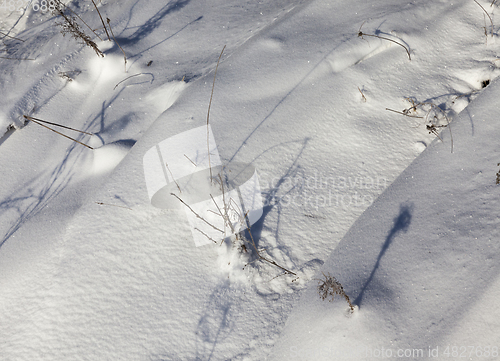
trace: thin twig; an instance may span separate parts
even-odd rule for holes
[[[200,219],[207,224],[216,230],[224,234],[224,231],[223,231],[216,227],[199,215],[186,203],[179,197],[173,193],[170,194],[175,197],[191,211],[196,217]]]
[[[278,264],[273,260],[270,260],[262,256],[259,251],[255,243],[255,241],[251,232],[250,227],[250,222],[248,218],[248,213],[247,211],[245,215],[245,219],[247,224],[247,229],[249,236],[250,234],[251,243],[257,254],[259,258],[260,259],[273,265],[277,267],[290,274],[296,275],[297,274],[283,267]]]
[[[139,74],[135,74],[128,77],[117,83],[113,89],[114,90],[116,89],[118,85],[127,80],[133,77],[141,75],[153,75],[150,73],[137,73]],[[153,78],[154,80],[154,77]]]
[[[209,119],[211,104],[213,96],[214,89],[217,72],[220,60],[225,49],[226,45],[225,44],[220,54],[214,74],[214,78],[212,87],[210,100],[209,103],[207,115],[207,145],[208,157],[210,172],[210,178],[212,182],[212,170],[211,165],[209,137]]]
[[[180,193],[182,193],[181,189],[179,185],[175,179],[175,178],[172,173],[168,165],[168,163],[166,163],[165,162],[166,168],[169,172],[170,175],[174,181]]]
[[[450,133],[451,154],[453,153],[454,145],[452,133],[449,119],[444,110],[434,104],[435,103],[425,102],[417,103],[409,98],[405,99],[413,104],[411,107],[400,112],[389,108],[385,109],[408,117],[419,118],[424,118],[427,122],[431,123],[431,126],[427,125],[427,129],[438,137],[442,142],[443,140],[437,133],[436,127],[447,127]],[[429,115],[433,109],[437,109],[441,112],[447,123],[447,125],[437,126],[432,124],[429,120]],[[431,109],[427,113],[425,117],[415,116],[410,114],[411,110],[416,112],[418,107],[425,106],[423,105],[428,105]]]
[[[75,142],[80,144],[88,148],[93,150],[95,148],[92,148],[92,147],[66,135],[55,130],[39,122],[33,118],[25,115],[22,116],[28,120],[30,120],[39,125],[56,133]]]
[[[198,166],[188,157],[187,156],[185,153],[184,156],[196,167]]]
[[[417,118],[425,118],[421,116],[416,116],[404,113],[405,112],[402,112],[388,108],[386,108],[386,110],[394,112],[408,117]]]
[[[102,39],[87,23],[75,12],[69,7],[66,5],[62,3],[62,5],[71,12],[83,22],[102,42]]]
[[[94,6],[97,11],[103,25],[105,31],[107,35],[109,41],[111,41],[111,40],[103,19],[98,8],[97,7],[94,1],[95,0],[91,0],[94,5]]]
[[[89,133],[84,131],[75,129],[67,126],[56,123],[51,122],[43,120],[29,116],[25,116],[25,118],[32,120],[34,119],[35,120],[44,123],[60,127],[70,130],[93,136],[94,135],[93,133]]]
[[[364,94],[360,88],[358,87],[357,87],[359,91],[361,94],[363,101],[366,102],[367,100]]]
[[[122,52],[124,56],[125,70],[126,73],[126,69],[127,59],[126,55],[124,51],[119,44],[115,37],[110,24],[110,20],[111,19],[107,18],[107,22],[111,32],[113,38],[115,42]]]
[[[491,17],[481,4],[476,0],[473,0],[484,12],[488,17],[490,21],[491,25],[491,35],[493,38],[493,31],[494,27],[493,22]]]
[[[200,228],[195,227],[194,229],[198,231],[210,240],[216,244],[218,243],[212,238],[204,232],[199,229]]]
[[[213,202],[217,209],[218,209],[219,213],[213,212],[215,211],[209,210],[211,211],[215,214],[217,214],[221,216],[222,217],[224,217],[221,210],[220,209],[220,208],[216,202],[213,196],[212,195],[211,193],[210,196]]]
[[[377,38],[389,41],[394,43],[404,48],[407,53],[408,56],[410,61],[411,61],[411,57],[409,49],[406,46],[399,42],[392,39],[388,38],[373,34],[367,34],[362,32],[361,29],[364,23],[363,23],[360,28],[358,32],[358,37],[364,38],[362,37],[364,36],[368,36]]]
[[[104,205],[118,207],[127,209],[132,210],[131,208],[123,206],[106,203],[100,202],[94,202],[99,205]]]
[[[64,36],[69,33],[76,40],[82,42],[93,49],[99,57],[104,57],[104,54],[100,50],[95,42],[86,34],[81,30],[76,18],[72,15],[66,14],[63,10],[67,7],[59,0],[53,0],[54,10],[52,10],[52,13],[57,16],[60,16],[65,20],[59,23],[57,21],[55,25],[61,26],[61,32]]]

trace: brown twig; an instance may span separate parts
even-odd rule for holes
[[[360,26],[360,28],[358,32],[358,37],[359,37],[363,38],[363,36],[368,36],[377,38],[389,41],[394,43],[404,48],[407,53],[408,56],[410,61],[411,61],[411,57],[409,49],[406,46],[399,42],[389,38],[384,37],[374,34],[367,34],[362,32],[361,29],[364,23]]]
[[[132,210],[131,208],[123,206],[106,203],[100,202],[94,202],[99,205],[104,205],[118,207],[127,209]]]
[[[75,12],[68,6],[66,4],[60,3],[67,9],[82,21],[96,36],[102,41],[102,39],[87,23]]]
[[[493,22],[491,17],[481,4],[476,0],[473,0],[484,12],[488,17],[490,21],[491,25],[491,35],[493,38],[493,31],[494,27]]]
[[[218,59],[214,74],[214,78],[211,93],[211,95],[208,108],[207,117],[207,145],[208,157],[210,173],[210,178],[212,182],[212,170],[211,165],[209,137],[209,119],[211,104],[213,96],[214,89],[217,72],[220,60],[225,49],[226,45],[225,44]]]
[[[153,78],[151,81],[151,84],[152,83],[154,79],[154,76],[150,73],[137,73],[139,74],[135,74],[128,77],[124,79],[117,83],[113,89],[114,91],[118,86],[118,85],[127,80],[133,77],[135,77],[141,75],[151,75]]]
[[[192,208],[179,197],[176,194],[172,193],[170,194],[175,197],[183,204],[198,218],[216,230],[224,234],[224,231],[223,231],[216,227],[214,225],[207,221],[193,210]]]
[[[109,41],[111,41],[111,40],[103,19],[94,1],[95,0],[91,0],[94,6],[97,11],[103,25],[105,31],[107,35]]]
[[[174,182],[176,185],[180,193],[182,193],[181,189],[179,185],[175,179],[175,178],[172,173],[168,165],[168,163],[165,163],[166,167],[166,168],[168,171],[170,175],[174,181]]]
[[[57,16],[58,15],[65,19],[61,22],[56,22],[56,25],[61,26],[61,32],[64,36],[69,33],[75,40],[79,41],[93,49],[99,57],[104,57],[104,54],[100,50],[95,42],[86,34],[81,30],[79,25],[75,17],[69,14],[66,14],[63,10],[67,7],[62,2],[58,0],[53,1],[54,6],[54,10],[52,10],[52,13]]]
[[[115,37],[110,24],[110,20],[111,19],[107,18],[107,22],[111,32],[113,38],[115,42],[122,52],[124,56],[125,70],[126,73],[126,69],[127,59],[126,55],[124,51],[119,44]]]
[[[395,110],[388,108],[385,109],[389,111],[390,111],[406,116],[414,118],[423,118],[425,117],[412,115],[406,113]]]
[[[254,240],[251,232],[250,229],[248,217],[248,211],[246,215],[245,213],[245,217],[247,221],[247,229],[249,236],[250,234],[251,243],[256,252],[259,259],[269,263],[281,269],[287,273],[292,274],[296,276],[296,273],[293,272],[276,263],[274,260],[270,260],[262,256],[258,250]]]
[[[55,130],[49,127],[48,127],[40,122],[37,121],[36,118],[31,117],[29,116],[23,115],[24,118],[31,121],[35,123],[62,136],[69,139],[86,147],[93,150],[95,148],[92,148],[92,147],[66,135]]]
[[[358,87],[357,87],[362,97],[364,103],[365,102],[367,101],[367,100],[364,94],[360,88]]]
[[[437,132],[437,128],[447,127],[450,133],[451,153],[453,153],[454,146],[452,133],[450,125],[450,121],[444,110],[432,103],[428,102],[424,102],[416,103],[413,99],[407,98],[406,100],[412,103],[412,107],[405,109],[401,112],[388,108],[385,109],[405,116],[416,118],[424,118],[428,122],[432,124],[426,126],[427,130],[435,135],[442,141],[443,141]],[[429,118],[430,113],[437,108],[442,114],[447,123],[446,125],[437,126],[430,121]],[[418,108],[426,105],[430,106],[430,109],[424,117],[419,116],[411,115],[411,111],[416,112]]]
[[[196,168],[197,165],[188,157],[187,156],[185,153],[184,155]]]
[[[60,127],[70,130],[93,136],[94,135],[93,133],[89,133],[81,130],[76,129],[63,125],[56,123],[51,122],[43,120],[29,116],[26,116],[24,117],[30,120],[35,120],[44,123]]]

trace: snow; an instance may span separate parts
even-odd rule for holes
[[[108,41],[92,3],[74,0],[68,3],[104,40],[91,36],[106,56],[98,57],[93,50],[60,33],[54,16],[25,4],[22,12],[1,8],[0,31],[18,39],[2,38],[2,49],[8,57],[33,60],[0,59],[0,238],[0,357],[7,360],[131,360],[299,360],[448,359],[494,360],[498,358],[499,306],[497,171],[498,163],[496,112],[500,89],[495,79],[500,73],[496,34],[485,36],[490,24],[475,1],[312,1],[284,0],[268,2],[242,1],[100,2],[99,9],[127,56],[127,63],[116,43]],[[355,307],[352,313],[342,296],[330,302],[319,297],[317,286],[324,273],[338,279]],[[56,129],[94,149],[89,149],[23,118],[23,114],[94,134]],[[207,183],[208,170],[227,172],[225,187]],[[219,56],[224,46],[215,81],[208,125],[207,112]],[[495,22],[497,6],[480,1]],[[411,61],[402,46],[368,34],[397,40],[410,50]],[[436,126],[434,135],[428,132],[429,120]]]

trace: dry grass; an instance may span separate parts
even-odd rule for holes
[[[319,280],[318,287],[318,292],[322,300],[324,300],[331,297],[330,302],[334,300],[335,295],[339,295],[345,298],[351,310],[354,311],[354,307],[351,302],[348,296],[344,291],[343,287],[337,279],[329,274],[326,276],[323,272],[324,280]]]

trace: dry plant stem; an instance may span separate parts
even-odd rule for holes
[[[201,233],[203,235],[216,244],[218,243],[212,238],[206,234],[206,233],[195,227],[194,229]]]
[[[62,2],[58,0],[54,0],[55,9],[51,12],[56,16],[60,16],[64,19],[63,22],[59,23],[56,22],[56,25],[61,26],[62,29],[61,32],[64,36],[69,33],[75,40],[79,41],[88,46],[92,48],[100,58],[105,56],[99,49],[95,42],[86,34],[80,29],[80,26],[77,22],[75,17],[70,15],[65,14],[63,10],[66,6]]]
[[[279,268],[289,274],[292,274],[296,276],[296,273],[293,272],[285,268],[278,264],[273,260],[270,260],[261,255],[255,243],[255,241],[251,232],[250,227],[251,227],[250,222],[248,218],[248,210],[244,215],[247,231],[249,235],[251,240],[251,244],[260,260],[267,262]]]
[[[493,38],[493,31],[494,27],[493,22],[491,17],[481,4],[476,0],[473,0],[484,12],[488,17],[490,21],[491,25],[491,35]]]
[[[94,1],[95,0],[91,0],[94,6],[97,11],[102,23],[106,33],[109,41],[111,41],[111,40],[103,19]]]
[[[225,194],[223,184],[221,182],[221,187],[223,198],[224,209],[222,211],[211,194],[211,198],[215,205],[219,213],[214,213],[223,217],[224,221],[224,226],[230,228],[233,234],[236,233],[234,228],[230,219],[229,212],[231,206],[226,203],[224,195]],[[295,275],[297,274],[285,268],[278,264],[274,261],[262,256],[257,247],[254,240],[250,230],[250,223],[248,217],[248,212],[243,216],[243,219],[246,223],[247,227],[246,227],[251,239],[251,243],[256,252],[259,259],[277,267],[289,274],[291,274]],[[198,214],[186,203],[179,197],[173,193],[170,194],[175,197],[183,204],[198,218],[216,230],[225,235],[225,232],[216,227]],[[204,235],[209,239],[215,243],[217,243],[213,239],[203,232],[197,228],[194,228]],[[219,173],[219,180],[222,182],[222,178]]]
[[[274,261],[266,258],[261,255],[256,245],[252,234],[250,229],[251,227],[250,222],[248,218],[248,212],[246,212],[243,217],[244,219],[240,221],[243,223],[243,220],[246,224],[246,228],[250,237],[252,246],[253,246],[259,259],[275,266],[281,269],[289,274],[297,275],[295,273],[281,266]],[[224,197],[224,193],[223,181],[221,176],[219,173],[219,179],[222,192],[223,196],[223,201],[225,214],[224,219],[228,224],[233,234],[236,233],[233,226],[228,213],[228,207],[225,201]],[[240,214],[240,219],[243,211],[235,213]],[[237,204],[236,207],[239,208]],[[240,196],[241,199],[241,193]]]
[[[411,107],[400,112],[386,107],[386,110],[394,112],[408,117],[417,118],[425,118],[429,123],[428,117],[432,109],[438,109],[443,115],[447,123],[446,127],[447,127],[450,133],[451,154],[453,152],[454,146],[452,133],[449,119],[444,111],[444,110],[432,103],[426,102],[416,103],[410,99],[406,99],[412,103]],[[423,106],[428,105],[432,108],[427,113],[425,117],[417,116],[410,115],[410,111],[416,111],[419,106]],[[442,141],[440,136],[433,132],[438,138]]]
[[[363,101],[364,102],[368,101],[367,100],[361,89],[358,87],[358,89],[362,97]]]
[[[202,217],[195,212],[192,208],[179,197],[173,193],[170,194],[175,197],[191,211],[196,217],[200,219],[207,224],[216,230],[224,234],[224,232],[207,221]]]
[[[100,202],[95,202],[96,204],[101,205],[111,206],[116,207],[123,208],[127,209],[132,210],[131,208],[123,206],[106,203]]]
[[[367,36],[374,37],[392,42],[404,48],[407,53],[408,56],[410,61],[411,61],[411,56],[409,50],[402,44],[394,40],[384,37],[372,34],[368,34],[360,32],[358,35],[359,36],[364,37],[362,36]]]
[[[117,83],[113,89],[114,91],[118,86],[118,85],[127,80],[133,77],[135,77],[141,75],[153,75],[150,73],[137,73],[139,74],[135,74],[128,77]]]
[[[213,212],[213,213],[223,217],[223,214],[220,208],[213,197],[211,193],[210,196],[219,213],[217,213],[211,210],[209,210]]]
[[[411,61],[411,57],[410,52],[408,48],[402,44],[392,39],[388,38],[373,34],[367,34],[362,32],[361,29],[364,23],[360,26],[360,28],[358,32],[358,37],[364,38],[362,37],[364,36],[368,36],[377,38],[389,41],[394,43],[400,46],[406,50],[404,51],[406,51],[410,61]]]
[[[70,137],[51,128],[39,122],[34,118],[24,115],[23,115],[26,119],[31,121],[35,123],[62,136],[71,140],[88,148],[93,150],[94,148],[91,147],[75,139]]]
[[[417,118],[421,118],[421,119],[425,117],[420,116],[416,116],[404,113],[405,112],[402,112],[388,108],[386,108],[386,110],[394,112],[408,117]]]
[[[210,195],[212,200],[219,212],[219,214],[222,218],[224,222],[224,235],[227,227],[230,229],[232,234],[236,233],[230,218],[228,210],[229,210],[230,206],[226,202],[224,186],[224,183],[221,175],[219,172],[218,176],[218,180],[222,195],[222,201],[224,212],[222,212],[212,195]],[[235,212],[239,215],[241,213]]]
[[[336,278],[331,276],[330,274],[326,275],[322,271],[322,273],[326,280],[319,280],[318,289],[321,298],[324,300],[329,296],[332,296],[332,302],[336,294],[344,297],[352,311],[354,311],[354,307],[351,302],[348,296],[345,292],[342,285],[340,283]]]
[[[170,175],[174,181],[180,193],[182,193],[182,192],[179,185],[175,179],[175,178],[172,173],[168,165],[168,163],[165,163],[166,167],[166,168],[168,171]]]
[[[82,21],[90,30],[91,31],[102,41],[102,39],[87,23],[75,12],[69,7],[67,5],[63,4],[66,9],[67,9]]]
[[[214,89],[217,72],[218,67],[220,62],[220,60],[225,49],[226,45],[225,44],[219,56],[218,60],[214,74],[214,78],[211,93],[211,95],[208,108],[207,117],[207,145],[208,157],[210,173],[210,178],[212,181],[212,173],[211,162],[210,154],[209,133],[209,119],[211,104],[213,96]]]
[[[292,274],[296,276],[296,273],[293,272],[281,266],[274,261],[266,258],[262,256],[258,250],[254,240],[251,232],[250,229],[248,217],[248,213],[245,213],[245,218],[247,222],[247,230],[250,236],[251,242],[251,243],[259,258],[260,259],[279,268],[289,274]]]
[[[187,156],[185,153],[184,155],[196,168],[197,165],[188,157]]]
[[[426,104],[431,106],[431,109],[433,109],[437,108],[443,115],[446,120],[447,124],[447,127],[450,133],[451,152],[452,154],[453,152],[454,145],[453,142],[453,138],[449,120],[444,110],[432,103],[427,103],[423,102],[425,103],[420,103],[417,105],[424,105]],[[430,112],[430,110],[427,114],[427,118]]]
[[[29,116],[23,116],[26,118],[30,120],[33,120],[48,124],[64,128],[70,130],[93,136],[94,134],[79,130],[69,127],[56,123],[51,122],[43,120]]]
[[[126,55],[124,51],[119,44],[116,39],[112,30],[110,23],[110,19],[108,18],[107,17],[107,22],[111,32],[113,38],[115,42],[122,52],[124,56],[125,70],[126,73],[126,69],[127,59]]]

